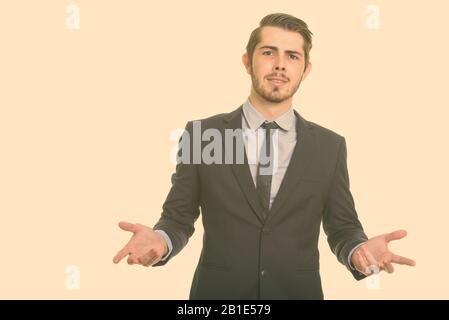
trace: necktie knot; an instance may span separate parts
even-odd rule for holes
[[[265,121],[261,126],[261,127],[266,130],[270,130],[279,129],[280,128],[278,124],[274,121],[270,122]]]
[[[265,137],[264,141],[263,141],[262,145],[261,154],[266,156],[270,158],[270,160],[273,155],[273,149],[272,151],[273,145],[273,135],[275,134],[275,130],[280,128],[280,127],[275,121],[269,122],[265,121],[260,127],[264,131]]]

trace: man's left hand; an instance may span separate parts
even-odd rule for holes
[[[408,258],[394,254],[389,250],[388,245],[389,241],[398,240],[404,238],[408,233],[404,230],[399,230],[393,232],[377,236],[370,239],[362,245],[352,254],[351,261],[354,267],[360,272],[366,275],[370,275],[374,273],[378,273],[379,271],[384,270],[391,274],[394,270],[393,263],[402,265],[415,266],[416,262]]]

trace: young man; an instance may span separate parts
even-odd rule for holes
[[[161,218],[153,228],[125,222],[120,223],[121,229],[135,233],[130,241],[114,258],[115,264],[128,255],[128,263],[146,266],[162,266],[181,251],[194,231],[194,225],[201,208],[204,231],[203,247],[190,292],[190,299],[323,299],[319,267],[318,242],[321,222],[332,251],[358,281],[377,270],[393,271],[393,263],[413,266],[416,262],[388,251],[388,242],[405,237],[406,232],[401,230],[368,239],[358,219],[349,185],[346,157],[347,153],[344,137],[303,118],[292,108],[292,97],[312,69],[309,55],[312,45],[312,34],[304,21],[287,14],[271,14],[262,19],[259,27],[252,32],[242,61],[252,80],[251,92],[245,103],[231,113],[217,115],[200,121],[202,133],[211,128],[226,138],[226,130],[244,130],[255,134],[245,140],[244,161],[240,163],[233,158],[239,149],[224,149],[225,157],[234,161],[209,164],[191,161],[179,162],[173,175],[171,189],[164,204]],[[276,159],[273,166],[262,163],[262,155],[269,154],[271,161],[273,148]],[[195,137],[195,123],[189,122],[186,127],[187,137]],[[195,154],[194,141],[187,150]],[[256,150],[256,161],[248,161],[255,158],[248,150]]]

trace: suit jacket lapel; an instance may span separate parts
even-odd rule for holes
[[[297,132],[297,141],[290,161],[284,177],[266,220],[264,220],[263,208],[258,198],[257,191],[252,178],[247,159],[246,152],[244,152],[244,164],[238,164],[234,163],[230,165],[235,176],[244,194],[253,210],[259,219],[263,224],[267,223],[274,215],[278,213],[284,202],[288,199],[290,194],[300,179],[305,173],[313,158],[314,150],[314,136],[310,125],[294,110],[297,120],[296,128]],[[225,124],[224,128],[235,129],[242,129],[242,105],[225,117]],[[235,149],[234,145],[234,154],[236,154]]]
[[[237,180],[239,185],[253,210],[261,222],[263,223],[264,219],[263,216],[263,208],[260,203],[248,163],[246,152],[244,152],[244,164],[237,164],[234,162],[230,165],[235,177]],[[234,129],[242,129],[242,105],[232,112],[228,114],[225,118],[225,128]],[[236,153],[236,147],[234,144],[234,156]]]
[[[294,110],[297,120],[296,128],[297,132],[297,141],[291,158],[282,182],[273,203],[269,214],[267,218],[267,222],[274,217],[273,216],[277,214],[285,201],[286,201],[300,179],[303,176],[311,162],[314,156],[314,136],[310,125]]]

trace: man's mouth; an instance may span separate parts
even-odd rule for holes
[[[288,80],[281,78],[273,77],[267,78],[267,80],[272,84],[278,87],[279,86],[281,86],[288,82]]]

